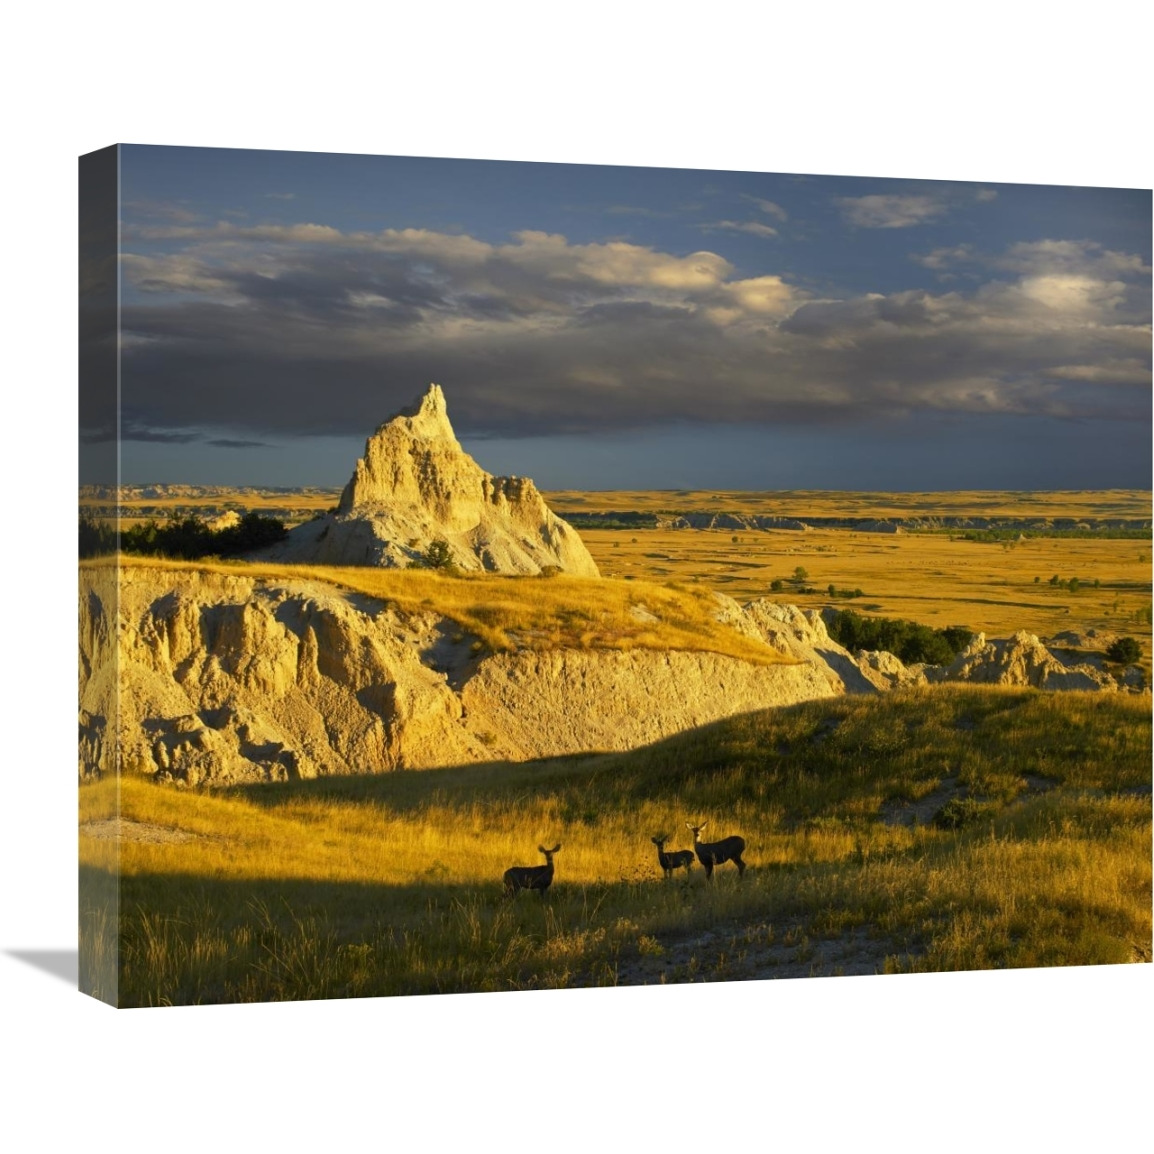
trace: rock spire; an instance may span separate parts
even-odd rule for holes
[[[550,567],[581,576],[600,576],[597,567],[577,532],[548,508],[531,479],[488,475],[461,447],[449,421],[445,397],[439,385],[431,384],[425,394],[378,427],[368,440],[335,512],[294,529],[284,543],[262,553],[267,558],[309,563],[401,567],[422,563],[435,540],[446,543],[448,559],[460,569],[532,575]]]

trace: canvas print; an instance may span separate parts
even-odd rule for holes
[[[1151,195],[1149,190],[119,145],[80,159],[79,828],[81,989],[120,1007],[1151,962]]]

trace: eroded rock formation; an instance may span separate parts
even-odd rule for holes
[[[445,542],[448,560],[461,569],[532,575],[551,567],[578,576],[599,576],[598,569],[576,530],[551,512],[530,478],[496,477],[485,472],[461,447],[450,424],[443,392],[435,383],[418,401],[380,426],[370,438],[334,514],[324,515],[294,529],[285,541],[258,554],[261,558],[299,563],[401,567],[422,563],[434,542]]]
[[[459,626],[433,612],[404,614],[375,600],[319,582],[263,580],[215,573],[130,566],[121,570],[119,591],[82,569],[80,608],[80,775],[114,771],[117,744],[124,768],[191,783],[274,780],[629,748],[736,713],[839,693],[823,667],[802,662],[765,666],[711,653],[574,650],[485,655]],[[119,662],[112,649],[119,635]]]
[[[1086,663],[1066,665],[1029,633],[994,642],[979,636],[949,667],[905,666],[889,653],[850,653],[830,638],[820,612],[760,600],[744,606],[718,595],[717,617],[787,659],[779,665],[761,665],[712,653],[638,649],[627,652],[560,648],[489,654],[456,624],[432,611],[411,613],[319,581],[257,579],[214,572],[131,565],[119,570],[82,568],[79,606],[80,776],[121,767],[177,781],[227,783],[429,767],[631,748],[735,714],[849,693],[875,693],[913,683],[959,681],[1056,689],[1118,690],[1114,678]]]

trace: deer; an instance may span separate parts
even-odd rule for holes
[[[561,842],[551,849],[547,849],[543,846],[538,847],[540,853],[545,855],[546,865],[527,867],[515,866],[508,869],[503,875],[506,897],[513,898],[522,889],[537,890],[542,899],[552,882],[554,873],[553,855],[561,849]]]
[[[655,836],[650,839],[657,846],[659,864],[664,872],[664,876],[667,880],[672,876],[674,871],[685,867],[687,874],[692,867],[694,856],[693,850],[679,850],[668,854],[664,849],[664,845],[669,836]]]
[[[739,877],[743,876],[746,867],[741,856],[745,849],[745,842],[742,837],[734,835],[712,843],[701,842],[700,832],[707,827],[708,821],[697,827],[686,821],[686,826],[692,831],[694,838],[694,847],[698,858],[705,870],[707,879],[711,880],[714,866],[731,861],[738,867]]]

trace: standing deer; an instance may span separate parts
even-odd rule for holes
[[[522,889],[537,890],[542,899],[552,882],[554,873],[553,855],[561,849],[561,842],[552,849],[547,849],[543,846],[539,846],[539,851],[545,856],[546,864],[541,866],[525,867],[514,866],[508,869],[503,876],[506,896],[512,898]]]
[[[734,835],[709,844],[700,840],[700,832],[709,824],[705,821],[698,827],[686,822],[686,826],[693,832],[695,849],[698,858],[705,870],[707,879],[711,879],[713,867],[731,860],[738,867],[739,877],[743,875],[746,868],[741,856],[745,848],[745,842],[742,837]]]
[[[657,846],[659,863],[664,873],[664,877],[668,880],[676,869],[686,868],[687,875],[694,861],[694,852],[689,850],[681,850],[668,853],[664,852],[664,845],[669,836],[655,836],[650,839]]]

